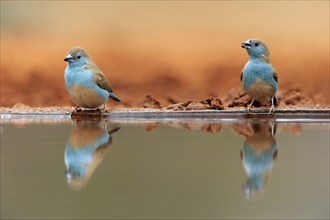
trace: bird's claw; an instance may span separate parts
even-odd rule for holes
[[[78,106],[74,109],[73,113],[76,113],[81,112],[84,110],[79,106]]]
[[[252,100],[252,102],[248,105],[246,109],[248,115],[249,113],[250,115],[250,110],[254,102],[254,100]]]
[[[272,105],[271,106],[269,113],[269,115],[275,115],[275,108],[274,101],[274,97],[272,97],[271,102]]]
[[[275,115],[275,109],[273,104],[270,109],[268,114],[271,115]]]
[[[107,112],[106,103],[104,103],[103,108],[104,109],[100,109],[102,114],[106,113]]]
[[[247,114],[250,114],[250,109],[251,109],[249,105],[246,109]]]

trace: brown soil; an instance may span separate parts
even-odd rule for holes
[[[205,99],[198,101],[191,101],[191,100],[163,106],[161,104],[156,98],[149,95],[146,96],[143,103],[143,107],[148,108],[171,110],[208,110],[212,109],[216,110],[245,108],[253,101],[246,93],[239,89],[231,89],[229,94],[221,99],[217,97],[209,97]],[[329,108],[329,105],[316,103],[313,99],[304,95],[298,90],[290,90],[286,91],[279,91],[276,97],[277,98],[277,102],[276,106],[281,109],[304,108]],[[255,101],[252,107],[270,107],[272,103],[268,102],[260,103]]]
[[[173,99],[162,102],[152,95],[146,95],[138,105],[133,107],[124,104],[118,105],[112,109],[122,110],[126,111],[133,110],[137,111],[142,110],[150,110],[154,109],[161,110],[167,110],[180,111],[184,110],[188,111],[195,110],[208,110],[239,109],[244,109],[250,104],[252,100],[246,93],[239,89],[231,89],[229,94],[222,98],[216,97],[209,97],[198,101],[190,100],[182,102],[177,102]],[[279,91],[276,96],[277,100],[276,108],[281,109],[288,109],[311,108],[315,109],[330,108],[330,105],[318,103],[298,90],[288,90],[286,91]],[[76,109],[72,106],[52,107],[31,107],[22,103],[18,103],[10,107],[0,107],[0,112],[22,112],[39,113],[52,112],[68,114]],[[271,104],[270,102],[259,103],[255,102],[252,108],[269,108]],[[204,130],[216,131],[218,129],[212,128],[206,128],[205,126]],[[145,130],[153,130],[154,126],[151,126]]]
[[[68,114],[72,112],[76,108],[67,106],[58,107],[54,106],[48,107],[31,107],[27,105],[21,103],[17,103],[11,107],[0,107],[0,112],[18,113],[22,112],[27,113],[48,113],[52,112],[57,113]]]

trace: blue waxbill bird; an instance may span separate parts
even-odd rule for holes
[[[77,111],[79,107],[86,109],[97,109],[104,104],[104,110],[106,110],[106,103],[109,97],[118,102],[120,102],[120,100],[113,92],[111,85],[86,51],[82,48],[78,47],[73,47],[75,48],[70,49],[67,55],[63,60],[67,62],[67,68],[66,66],[64,77],[67,91],[71,99],[77,106]]]
[[[278,78],[275,70],[272,65],[270,61],[270,56],[269,51],[267,46],[264,42],[259,39],[250,39],[242,43],[241,47],[246,49],[249,56],[249,60],[242,71],[241,75],[241,79],[243,90],[252,98],[252,102],[247,108],[248,114],[252,105],[255,100],[260,101],[267,101],[271,100],[272,104],[269,113],[270,115],[274,110],[274,106],[276,102],[275,94],[278,88]]]

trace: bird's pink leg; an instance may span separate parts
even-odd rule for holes
[[[252,101],[248,106],[246,110],[247,110],[247,114],[251,113],[250,112],[250,110],[254,102],[254,98]]]
[[[107,112],[106,103],[104,103],[103,110],[102,108],[101,113],[106,113]]]
[[[275,112],[274,97],[273,96],[271,100],[272,105],[269,112],[269,115],[276,113]]]

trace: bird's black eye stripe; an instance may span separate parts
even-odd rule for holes
[[[255,43],[256,48],[258,45],[259,47],[259,43]]]
[[[82,57],[80,55],[76,58],[80,59]]]

